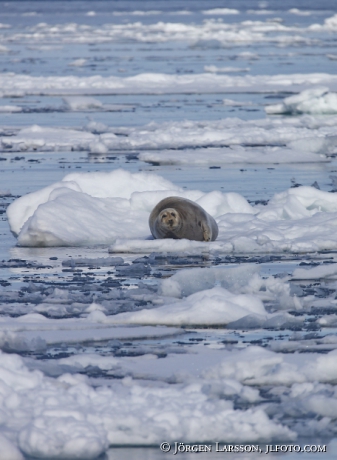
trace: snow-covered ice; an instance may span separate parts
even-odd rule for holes
[[[16,151],[34,150],[43,149],[44,151],[53,150],[68,150],[72,148],[79,149],[84,149],[88,150],[90,143],[95,141],[95,136],[88,132],[79,131],[71,129],[49,128],[43,128],[37,125],[32,126],[21,130],[16,137],[1,137],[2,146],[6,149],[10,149]]]
[[[58,151],[81,150],[104,154],[111,151],[141,150],[140,159],[147,162],[157,162],[163,164],[182,164],[243,163],[274,163],[319,162],[329,161],[329,156],[337,152],[337,139],[336,134],[337,116],[327,119],[316,119],[310,116],[304,116],[296,119],[281,120],[273,118],[246,121],[236,118],[226,118],[216,121],[191,121],[158,123],[152,122],[144,126],[136,127],[111,127],[91,121],[79,129],[50,128],[34,125],[20,130],[10,136],[6,135],[0,136],[2,152],[31,151]],[[96,105],[100,107],[100,101],[91,98],[67,97],[67,106],[72,110],[85,110]],[[113,108],[118,111],[118,105]]]
[[[102,108],[103,104],[98,100],[94,98],[84,97],[65,97],[64,99],[64,103],[67,109],[74,110],[80,110],[93,109]]]
[[[287,440],[294,440],[296,435],[291,430],[272,420],[260,409],[234,410],[231,402],[215,398],[212,392],[208,395],[201,382],[181,384],[177,388],[166,385],[152,388],[140,385],[128,378],[120,382],[113,383],[110,387],[93,389],[81,375],[64,374],[57,379],[50,379],[38,371],[29,371],[19,357],[1,354],[2,409],[5,414],[12,414],[11,421],[7,426],[6,435],[7,442],[14,451],[15,444],[26,454],[39,457],[60,458],[76,458],[91,459],[105,451],[109,445],[150,445],[159,443],[164,439],[171,441],[182,436],[188,441],[197,440],[201,442],[224,438],[224,430],[228,441],[240,438],[252,442],[257,442],[281,436]],[[165,409],[161,401],[165,400]]]
[[[202,326],[212,324],[217,325],[223,325],[239,319],[252,313],[263,316],[266,312],[261,301],[251,296],[243,295],[234,295],[225,289],[220,287],[215,288],[192,294],[182,301],[153,309],[149,311],[145,310],[133,313],[122,313],[116,316],[114,321],[117,323],[140,324],[162,324],[183,325],[190,324]]]
[[[254,148],[231,145],[230,147],[216,148],[217,147],[202,148],[195,150],[184,149],[184,153],[174,150],[169,150],[142,152],[139,155],[139,159],[147,163],[165,165],[217,165],[240,164],[275,164],[308,163],[312,162],[314,163],[329,162],[330,160],[326,154],[316,153],[305,150],[305,145],[310,143],[311,138],[307,142],[306,140],[296,141],[296,149],[292,147],[289,142],[289,147],[260,147]],[[324,138],[316,140],[323,146],[329,145],[330,138]],[[331,141],[333,150],[335,149],[335,139]],[[314,149],[315,145],[311,144],[309,148]],[[328,152],[324,149],[327,154]]]
[[[146,445],[160,443],[164,439],[170,442],[183,435],[185,442],[225,440],[229,442],[241,440],[245,442],[256,443],[271,439],[295,442],[300,426],[288,428],[277,419],[275,410],[281,411],[280,415],[287,416],[294,410],[300,410],[304,416],[312,412],[323,418],[324,422],[304,422],[302,428],[312,433],[326,429],[330,419],[335,417],[335,400],[330,383],[336,380],[335,351],[323,356],[319,354],[302,358],[278,354],[255,347],[246,350],[213,352],[213,361],[205,365],[209,351],[204,347],[196,357],[202,367],[187,366],[186,373],[180,376],[180,383],[173,386],[163,382],[149,387],[141,384],[129,377],[111,383],[109,387],[92,388],[84,376],[64,374],[55,379],[45,376],[39,370],[29,371],[20,357],[0,354],[2,396],[1,403],[3,414],[12,414],[4,436],[11,449],[19,448],[25,454],[55,458],[72,458],[76,455],[86,459],[94,458],[110,445]],[[256,388],[265,385],[274,385],[274,396],[278,395],[284,403],[274,408],[272,403],[267,403],[269,417],[263,409],[234,409],[232,399],[253,402],[260,400]],[[55,362],[55,366],[76,364],[84,367],[91,362],[89,355],[87,360],[65,359]],[[193,355],[181,355],[186,363],[193,361]],[[172,363],[166,363],[165,374],[169,376]],[[118,363],[111,361],[103,366],[112,368]],[[139,360],[133,359],[134,364],[137,369]]]
[[[195,200],[210,213],[216,216],[239,209],[252,214],[253,210],[244,198],[235,193],[223,194],[216,192],[205,194],[200,191],[185,191],[159,176],[146,173],[131,174],[123,170],[118,170],[108,173],[74,173],[67,176],[60,182],[33,193],[20,198],[11,205],[7,211],[12,232],[18,236],[21,245],[45,246],[79,245],[94,244],[105,244],[113,242],[117,237],[126,236],[130,238],[139,237],[147,238],[150,236],[148,224],[148,218],[151,211],[161,199],[173,195]],[[50,227],[55,225],[54,230]]]
[[[143,94],[216,93],[245,92],[249,91],[263,93],[269,92],[284,91],[298,92],[319,85],[329,86],[331,92],[337,90],[337,75],[322,73],[301,74],[259,75],[234,76],[211,73],[202,73],[191,75],[179,75],[159,73],[145,73],[127,77],[120,77],[114,76],[104,77],[100,75],[81,77],[76,75],[47,77],[43,76],[36,76],[8,73],[0,73],[0,85],[2,93],[9,97],[14,94],[29,95],[84,95],[107,94]]]
[[[52,40],[62,44],[87,43],[104,44],[119,41],[134,41],[142,43],[166,43],[170,41],[183,41],[191,44],[216,40],[223,46],[238,46],[264,42],[283,45],[304,44],[314,44],[318,41],[319,33],[336,31],[337,25],[336,14],[327,18],[323,22],[306,25],[285,25],[276,18],[267,18],[267,20],[249,20],[225,21],[230,16],[239,17],[239,10],[232,8],[212,8],[201,12],[206,17],[201,23],[175,22],[167,20],[149,23],[141,22],[142,16],[154,16],[155,20],[160,10],[146,11],[148,12],[134,11],[129,13],[134,22],[133,16],[139,17],[137,22],[115,23],[104,23],[99,26],[78,23],[78,18],[73,22],[52,25],[45,22],[39,22],[19,32],[10,29],[6,30],[3,39],[5,45],[24,41],[31,45],[38,44],[42,41]],[[266,14],[270,15],[272,11],[260,9],[247,11],[251,14]],[[118,12],[114,12],[116,16],[121,14]],[[209,16],[216,16],[210,19]]]
[[[284,102],[281,104],[266,106],[265,110],[269,114],[300,114],[304,113],[327,114],[333,114],[337,113],[337,93],[329,91],[329,88],[316,88],[314,89],[306,90],[297,95],[285,98]]]
[[[145,173],[131,174],[123,170],[116,170],[109,173],[74,173],[66,176],[62,181],[17,199],[6,209],[12,232],[18,237],[18,244],[25,246],[81,246],[89,244],[113,244],[112,251],[119,252],[188,251],[190,247],[202,251],[218,251],[227,253],[264,252],[311,252],[337,248],[336,226],[337,206],[337,198],[335,194],[319,190],[314,187],[304,187],[293,188],[275,195],[266,206],[251,206],[243,196],[235,193],[223,193],[216,191],[206,193],[196,190],[184,190],[157,175]],[[148,224],[148,217],[154,206],[162,199],[169,196],[180,196],[195,201],[216,219],[219,227],[219,236],[215,242],[207,243],[194,242],[183,240],[151,240]]]

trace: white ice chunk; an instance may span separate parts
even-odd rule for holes
[[[309,160],[310,156],[310,152],[314,153],[331,154],[336,152],[337,148],[337,136],[329,135],[330,136],[313,137],[303,138],[305,139],[294,140],[288,143],[288,146],[295,157],[299,156],[298,155],[298,150],[306,153]],[[315,156],[317,160],[317,155],[315,155]]]
[[[46,348],[46,343],[40,336],[36,336],[31,338],[27,338],[15,332],[4,330],[6,331],[0,330],[0,349],[7,351],[13,352],[40,351],[44,351]]]
[[[153,327],[149,326],[141,327],[133,327],[115,326],[115,322],[113,316],[107,316],[96,307],[87,317],[75,320],[69,319],[46,319],[43,315],[37,314],[29,314],[16,318],[3,318],[0,322],[0,346],[6,350],[26,351],[29,350],[43,350],[47,344],[68,343],[76,343],[88,341],[99,341],[117,339],[124,340],[173,336],[182,333],[179,329],[167,327]]]
[[[108,386],[94,388],[89,386],[83,376],[64,374],[56,379],[46,377],[39,371],[29,371],[18,356],[0,353],[0,380],[1,394],[0,407],[2,416],[6,417],[6,430],[13,443],[12,453],[20,450],[27,456],[60,459],[70,458],[93,459],[104,453],[109,445],[148,446],[160,443],[164,438],[170,443],[182,436],[185,442],[213,442],[218,439],[228,442],[238,441],[256,443],[275,439],[296,440],[296,434],[286,427],[270,419],[263,410],[254,408],[246,410],[233,409],[233,403],[220,397],[215,386],[205,386],[203,381],[196,380],[182,384],[172,385],[165,384],[149,386],[139,384],[128,377],[121,381],[111,380]],[[229,395],[239,394],[246,399],[256,400],[256,394],[235,381],[228,380],[221,385],[221,393]],[[21,460],[18,454],[13,460]],[[7,449],[12,446],[7,442]]]
[[[224,361],[221,366],[216,366],[204,372],[204,376],[210,378],[232,378],[251,385],[291,385],[295,383],[314,382],[333,382],[337,375],[337,368],[335,361],[337,354],[337,350],[333,350],[326,355],[314,355],[310,354],[307,359],[299,358],[287,359],[286,355],[269,351],[259,347],[252,346],[242,352],[235,352]]]
[[[259,55],[255,53],[247,51],[244,51],[237,54],[238,59],[239,58],[249,60],[257,60],[259,59]]]
[[[7,215],[9,220],[11,231],[16,235],[18,235],[24,223],[32,216],[39,205],[49,200],[50,195],[53,190],[66,187],[72,190],[81,191],[80,187],[75,182],[65,181],[55,183],[41,190],[23,196],[14,201],[11,206],[7,210]]]
[[[291,8],[290,10],[289,8],[289,13],[301,16],[310,16],[312,13],[309,11],[301,10],[297,8]]]
[[[326,161],[326,154],[335,153],[337,117],[321,118],[305,116],[306,117],[281,119],[273,118],[243,121],[237,118],[229,118],[213,121],[186,121],[157,123],[153,122],[141,127],[109,127],[101,123],[91,121],[81,130],[54,128],[44,128],[36,125],[23,129],[11,136],[0,136],[2,149],[6,151],[25,150],[34,150],[63,151],[67,149],[85,150],[90,151],[90,146],[97,143],[104,144],[106,149],[117,151],[147,150],[139,157],[145,161],[152,161],[167,164],[182,164],[192,162],[196,164],[250,162],[248,163],[279,162]],[[130,110],[130,106],[114,105],[104,105],[103,110]],[[242,103],[225,99],[229,105],[250,105],[249,101]],[[74,109],[77,103],[82,104],[82,98],[74,97]],[[88,100],[93,98],[84,98],[83,107],[91,104]],[[315,156],[311,153],[321,154]]]
[[[251,69],[247,68],[233,67],[227,66],[229,67],[218,67],[214,65],[210,65],[208,66],[204,66],[204,68],[205,72],[216,73],[230,73],[243,72],[247,72]]]
[[[23,108],[19,106],[9,105],[0,105],[0,112],[4,112],[4,113],[8,112],[15,113],[22,112]]]
[[[324,20],[324,26],[330,30],[336,30],[337,28],[337,14],[336,14],[331,17]]]
[[[134,239],[127,239],[117,238],[113,245],[109,249],[109,253],[131,253],[135,254],[140,253],[165,252],[169,252],[191,254],[206,254],[212,251],[231,252],[233,251],[233,246],[231,242],[227,243],[205,244],[201,242],[184,239],[179,240],[165,239],[148,240]]]
[[[291,96],[284,99],[283,103],[274,105],[266,106],[265,109],[268,114],[300,114],[304,113],[317,114],[333,114],[337,113],[337,93],[333,92],[329,92],[329,88],[316,88],[314,89],[306,90],[297,95]]]
[[[188,75],[181,75],[157,73],[144,73],[129,77],[103,76],[97,75],[86,77],[80,77],[75,75],[46,77],[42,76],[33,76],[24,74],[2,73],[0,77],[0,88],[6,96],[19,92],[20,94],[69,95],[81,95],[85,96],[99,94],[168,94],[230,92],[256,92],[265,93],[265,92],[286,90],[295,92],[308,89],[312,89],[313,85],[326,85],[332,91],[337,89],[337,76],[333,74],[321,73],[261,75],[232,76],[228,75],[207,73]],[[218,31],[214,31],[214,38],[207,40],[200,40],[195,46],[222,48],[222,42],[218,40]],[[249,34],[242,33],[241,29],[231,39],[240,43],[247,41]],[[300,37],[298,42],[305,41],[304,37]],[[224,38],[225,46],[229,42]],[[182,38],[187,38],[182,31]],[[77,35],[82,37],[82,32]],[[126,29],[126,25],[120,26]],[[289,41],[294,38],[290,36]],[[260,33],[256,34],[261,37]]]
[[[112,317],[111,322],[131,324],[162,324],[179,326],[184,325],[218,325],[233,323],[230,328],[241,329],[255,327],[280,327],[287,324],[298,324],[301,320],[285,314],[268,315],[263,306],[262,299],[279,303],[278,308],[294,307],[295,302],[290,293],[289,284],[281,280],[270,277],[264,280],[258,275],[259,267],[252,265],[243,267],[239,266],[234,268],[200,268],[181,270],[171,277],[163,280],[160,285],[159,293],[166,297],[173,297],[184,300],[172,301],[154,309],[145,309],[135,312],[122,313]]]
[[[100,134],[109,130],[108,126],[102,123],[96,122],[92,120],[90,120],[84,127],[84,129],[95,134]]]
[[[81,58],[77,59],[68,64],[70,66],[80,67],[86,64],[87,60],[87,59],[86,59]]]
[[[93,109],[102,109],[103,105],[104,104],[100,101],[96,99],[91,97],[77,96],[69,96],[63,98],[64,103],[65,107],[67,110],[78,111],[83,111]]]
[[[293,275],[292,275],[294,279],[315,279],[315,280],[328,278],[329,279],[333,279],[337,278],[337,264],[328,264],[322,265],[309,269],[298,268],[294,270]]]
[[[325,154],[332,153],[337,149],[337,139],[330,142],[323,138],[311,138],[289,143],[290,148],[271,147],[247,148],[238,147],[224,148],[201,148],[197,150],[184,149],[184,151],[166,150],[158,152],[152,151],[139,153],[139,160],[149,163],[157,163],[161,165],[208,165],[241,164],[245,163],[252,164],[275,164],[292,163],[329,162],[330,160]],[[324,154],[317,155],[321,150]]]
[[[282,279],[273,277],[263,278],[259,275],[259,266],[247,264],[248,265],[231,268],[226,267],[196,268],[183,269],[172,276],[161,281],[158,292],[165,296],[179,298],[187,296],[203,290],[210,289],[220,284],[224,288],[235,294],[247,294],[257,296],[264,301],[272,301],[277,303],[279,308],[301,308],[301,304],[297,298],[292,296],[290,292],[290,287],[287,278]]]
[[[213,8],[215,9],[204,10],[201,12],[205,15],[232,15],[239,14],[239,10],[235,9],[227,8]]]
[[[160,286],[160,293],[165,296],[181,298],[188,296],[197,292],[215,287],[216,283],[221,283],[221,286],[233,292],[242,293],[241,288],[244,287],[246,288],[253,276],[259,273],[259,267],[255,265],[246,265],[246,266],[231,268],[201,268],[185,269],[181,270],[172,276],[161,281]]]
[[[180,188],[175,186],[161,177],[144,173],[140,173],[132,174],[126,171],[118,170],[107,173],[72,173],[64,177],[62,181],[51,185],[40,190],[23,196],[18,199],[9,206],[7,210],[7,214],[12,233],[18,235],[23,225],[35,212],[40,205],[48,202],[62,196],[68,191],[72,191],[83,192],[79,195],[75,195],[74,200],[84,200],[91,202],[89,197],[102,198],[122,198],[129,199],[134,192],[165,190],[175,190],[179,192]],[[117,212],[128,212],[129,206],[122,200],[116,201]],[[113,202],[103,201],[101,207],[104,214],[103,208],[110,205],[113,206]],[[51,194],[58,189],[63,189],[60,195]],[[94,207],[100,201],[94,201]],[[81,212],[80,207],[77,212]],[[83,208],[82,212],[86,212]],[[109,214],[105,218],[109,218]],[[67,217],[63,214],[63,218]],[[97,225],[96,221],[93,225]]]
[[[263,158],[265,162],[274,161],[278,158],[280,162],[305,161],[305,155],[299,152],[295,143],[293,148],[291,143],[308,139],[318,138],[322,145],[317,149],[310,148],[308,153],[308,162],[314,158],[309,152],[330,153],[330,148],[324,149],[325,138],[328,147],[329,143],[336,135],[337,116],[328,119],[315,118],[306,116],[299,119],[290,118],[286,119],[264,119],[244,121],[237,118],[227,118],[215,121],[203,121],[197,122],[189,121],[157,123],[153,122],[138,128],[116,128],[114,133],[105,131],[100,138],[111,150],[129,150],[135,149],[148,150],[139,158],[151,160],[151,154],[155,156],[152,161],[162,161],[167,164],[171,164],[177,161],[178,155],[183,159],[197,163],[203,163],[202,157],[215,162],[218,156],[220,162],[261,162]],[[116,136],[115,132],[120,132],[124,136]],[[163,161],[159,158],[163,152]],[[170,154],[173,158],[170,163]],[[172,149],[180,149],[178,152]],[[193,151],[188,149],[193,147]]]
[[[18,136],[6,137],[2,137],[1,142],[4,149],[10,149],[13,151],[37,150],[42,149],[45,151],[53,150],[58,151],[75,149],[78,150],[88,150],[88,145],[97,138],[91,133],[71,129],[51,128],[41,127],[37,125],[34,125],[28,128],[21,129],[17,135]]]
[[[130,324],[157,324],[181,326],[182,325],[223,325],[236,320],[251,313],[257,314],[266,317],[267,314],[261,301],[257,297],[246,295],[236,295],[221,287],[214,287],[214,288],[197,292],[178,302],[153,309],[134,312],[121,313],[113,317],[114,322],[117,324],[125,323]]]
[[[97,141],[94,142],[90,144],[89,145],[90,153],[102,155],[108,153],[108,149],[104,143]]]

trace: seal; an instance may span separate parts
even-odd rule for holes
[[[218,227],[213,217],[208,214],[203,208],[196,203],[190,200],[174,196],[163,199],[159,202],[152,211],[149,218],[149,224],[152,235],[156,239],[170,238],[177,239],[187,239],[199,241],[214,241],[218,235]]]

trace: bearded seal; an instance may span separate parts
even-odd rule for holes
[[[201,206],[194,202],[180,197],[173,196],[164,199],[159,202],[152,211],[149,218],[149,224],[152,235],[156,239],[170,238],[177,239],[186,239],[200,241],[214,241],[218,235],[218,227],[216,222],[213,217],[208,214]]]

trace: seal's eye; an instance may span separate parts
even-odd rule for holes
[[[167,216],[167,214],[163,214],[162,217],[162,218],[166,218]]]
[[[173,217],[176,217],[176,214],[175,213],[171,213],[172,218]]]

